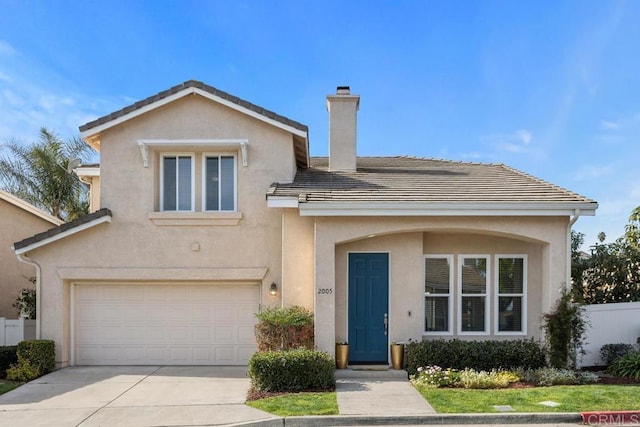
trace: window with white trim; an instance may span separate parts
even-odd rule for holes
[[[485,255],[460,255],[458,262],[458,332],[461,334],[489,334],[489,294],[490,272],[488,268],[489,262],[489,256]]]
[[[496,326],[495,324],[496,333],[503,334],[526,334],[526,299],[527,277],[527,255],[496,255],[496,285],[495,283],[497,297],[495,312]]]
[[[221,155],[205,154],[203,157],[203,210],[208,211],[236,211],[236,160],[234,155]]]
[[[161,176],[160,205],[162,211],[194,211],[194,158],[193,154],[163,154],[161,157]]]
[[[453,255],[425,255],[424,314],[425,316],[424,331],[429,334],[450,334],[452,329],[452,307],[453,275]]]

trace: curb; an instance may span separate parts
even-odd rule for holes
[[[247,423],[233,424],[233,426],[244,427],[276,427],[289,426],[294,427],[313,426],[392,425],[453,425],[468,424],[483,425],[490,424],[497,425],[520,424],[552,424],[571,423],[575,424],[583,422],[580,413],[511,413],[509,414],[441,414],[406,416],[374,416],[362,415],[322,416],[302,416],[278,418]]]

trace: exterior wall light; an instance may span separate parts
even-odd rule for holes
[[[277,286],[275,282],[271,282],[273,283],[270,286],[270,294],[273,296],[277,295]]]

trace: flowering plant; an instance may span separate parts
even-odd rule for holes
[[[410,379],[414,386],[421,386],[435,388],[456,386],[459,382],[460,378],[460,374],[457,370],[451,369],[444,369],[439,366],[434,365],[430,365],[425,367],[419,367],[416,374],[411,376]]]

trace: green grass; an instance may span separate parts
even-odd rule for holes
[[[297,393],[271,397],[247,402],[249,406],[280,416],[326,415],[336,415],[339,413],[336,396],[336,392],[319,392],[317,393]]]
[[[483,390],[463,389],[449,389],[419,388],[418,390],[438,413],[481,413],[498,412],[492,407],[496,405],[510,405],[517,412],[575,412],[613,410],[637,410],[640,399],[640,386],[584,385],[580,386],[563,386]],[[556,407],[550,407],[538,404],[543,401],[552,401],[561,404]]]
[[[21,384],[19,383],[4,380],[0,380],[0,395],[1,395],[17,387]]]

